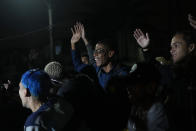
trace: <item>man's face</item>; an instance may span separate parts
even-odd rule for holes
[[[26,96],[27,90],[20,81],[19,85],[20,89],[19,87],[19,95],[22,102],[23,107],[27,107],[28,108],[27,102],[28,104]]]
[[[179,34],[175,35],[172,39],[171,44],[171,48],[170,52],[172,56],[172,59],[174,64],[179,62],[183,60],[188,54],[189,53],[187,44],[183,39],[183,35]]]
[[[109,52],[103,44],[99,43],[97,43],[95,47],[94,57],[96,62],[97,67],[98,66],[102,66],[104,65],[108,62],[109,56]]]

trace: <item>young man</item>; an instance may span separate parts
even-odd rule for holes
[[[177,32],[173,37],[171,41],[171,49],[170,51],[173,64],[172,64],[170,69],[168,69],[169,73],[171,69],[172,75],[170,82],[168,85],[169,92],[168,90],[167,95],[169,99],[166,105],[168,107],[167,110],[169,121],[170,129],[173,130],[179,130],[177,131],[186,130],[194,130],[195,121],[194,119],[196,114],[195,113],[195,103],[194,105],[195,97],[195,89],[196,85],[195,82],[196,78],[196,74],[195,65],[196,67],[195,58],[195,43],[191,32],[184,31],[182,32]],[[140,29],[136,29],[135,33],[134,31],[134,36],[138,43],[143,49],[144,53],[148,52],[148,49],[150,41],[148,34],[144,35],[144,34]],[[163,70],[166,71],[168,70]]]
[[[79,72],[82,72],[83,69],[88,66],[87,64],[83,64],[81,61],[79,56],[77,55],[76,44],[81,38],[84,42],[87,49],[90,61],[90,63],[92,63],[95,70],[95,73],[98,79],[98,82],[105,91],[106,84],[109,79],[113,76],[123,75],[127,75],[127,73],[126,68],[122,67],[117,63],[116,63],[113,61],[116,54],[116,50],[113,45],[114,43],[109,40],[106,40],[100,41],[96,44],[94,53],[91,52],[93,52],[91,47],[85,36],[85,33],[83,25],[79,23],[78,22],[75,26],[74,24],[74,29],[72,28],[71,48],[72,52],[72,58],[75,69]],[[95,63],[92,62],[95,60]]]
[[[29,109],[33,112],[27,119],[24,126],[24,130],[27,131],[32,131],[37,130],[35,131],[46,130],[62,130],[70,119],[73,113],[73,109],[71,105],[70,104],[65,102],[65,101],[61,103],[58,101],[57,103],[57,99],[50,99],[49,96],[49,90],[51,87],[51,82],[49,76],[43,71],[34,69],[26,72],[22,75],[21,81],[19,85],[20,89],[19,88],[19,93],[22,103],[23,107],[25,107]]]

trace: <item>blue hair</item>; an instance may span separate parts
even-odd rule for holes
[[[48,96],[49,92],[49,90],[51,87],[51,83],[49,75],[45,72],[41,70],[33,69],[27,71],[22,75],[21,82],[25,88],[29,89],[31,95],[35,97],[44,97]]]

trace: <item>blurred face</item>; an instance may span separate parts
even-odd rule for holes
[[[106,50],[106,46],[105,48],[104,45],[100,43],[97,43],[95,48],[94,55],[94,56],[96,63],[97,66],[101,66],[106,65],[106,64],[108,61],[109,57],[109,53],[107,49]]]
[[[81,58],[82,63],[86,64],[90,64],[89,63],[88,57],[84,56],[82,57]]]
[[[28,109],[27,102],[28,104],[26,96],[27,90],[20,81],[19,88],[20,86],[19,91],[19,95],[22,102],[23,107],[27,107]]]
[[[178,34],[176,35],[172,38],[171,45],[171,49],[170,51],[172,58],[174,64],[179,62],[183,60],[189,53],[187,43],[183,40],[183,36],[182,34]]]

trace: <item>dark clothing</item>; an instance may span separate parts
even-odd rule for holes
[[[195,130],[194,124],[195,126],[196,110],[195,102],[196,98],[196,93],[195,89],[196,85],[195,83],[196,79],[195,70],[196,65],[194,59],[188,56],[180,64],[176,65],[171,65],[165,66],[158,64],[157,65],[158,69],[159,68],[162,75],[162,83],[161,83],[164,87],[161,92],[164,94],[164,98],[167,98],[167,102],[165,104],[167,112],[169,122],[170,130],[173,131],[181,131],[188,130],[190,131]],[[150,62],[155,63],[152,58],[147,58],[148,62]],[[145,53],[145,57],[149,57],[148,53]]]
[[[167,131],[168,129],[168,120],[166,115],[165,110],[162,104],[158,102],[154,103],[146,112],[142,112],[141,115],[138,115],[139,113],[137,108],[134,112],[134,107],[132,107],[130,118],[128,122],[128,130],[131,131],[137,130],[144,131]]]
[[[74,109],[74,116],[72,120],[73,121],[69,123],[70,127],[75,127],[75,129],[78,129],[78,126],[79,128],[81,121],[83,125],[84,123],[83,127],[85,126],[89,128],[87,129],[92,129],[93,131],[98,130],[103,130],[103,124],[106,124],[103,122],[103,118],[106,116],[104,114],[106,111],[104,104],[103,97],[104,93],[98,91],[96,87],[95,89],[93,82],[85,75],[83,74],[77,74],[76,77],[66,82],[59,90],[57,94],[62,97],[70,103],[71,103]],[[74,129],[72,128],[71,128],[72,130]],[[86,128],[85,131],[87,131]]]
[[[174,74],[171,84],[170,82],[168,97],[169,95],[169,100],[166,106],[167,106],[168,112],[169,121],[171,129],[171,130],[175,130],[182,131],[187,130],[192,131],[193,129],[193,127],[196,123],[191,120],[193,117],[195,120],[196,116],[196,110],[195,106],[196,94],[195,88],[196,86],[193,84],[192,83],[196,80],[190,74],[190,72],[186,72],[182,70],[181,69],[182,72],[181,73],[177,72],[174,72]]]
[[[60,131],[64,129],[66,124],[68,123],[71,118],[73,114],[73,110],[72,106],[64,101],[63,100],[63,104],[58,102],[54,99],[52,100],[51,100],[42,105],[37,111],[32,113],[27,119],[24,126],[24,131],[31,131],[35,130],[39,131],[42,130],[46,130],[51,131],[49,130],[57,131],[61,130]]]

